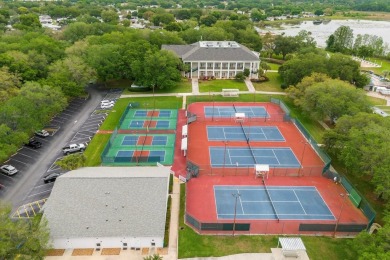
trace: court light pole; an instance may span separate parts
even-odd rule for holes
[[[224,176],[225,167],[226,163],[226,153],[228,141],[225,140],[224,143],[224,152],[223,165],[223,169],[222,176]]]
[[[300,165],[298,172],[298,177],[300,177],[301,171],[302,168],[303,170],[303,161],[306,148],[306,146],[308,143],[307,141],[303,141],[304,147],[303,146],[303,151],[301,156]]]
[[[350,194],[349,193],[343,194],[345,193],[341,193],[340,196],[344,198],[343,199],[340,210],[338,217],[336,220],[335,228],[334,230],[333,237],[336,237],[336,234],[339,223],[344,207],[346,200],[347,196],[348,198]]]
[[[237,207],[237,203],[238,199],[241,195],[238,191],[237,193],[233,193],[232,195],[235,199],[234,214],[233,225],[233,229],[232,236],[236,235],[235,234],[236,220]]]

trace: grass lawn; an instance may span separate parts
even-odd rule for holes
[[[181,183],[180,190],[180,205],[179,228],[178,250],[179,258],[221,256],[243,253],[270,253],[272,248],[277,248],[278,236],[251,235],[227,236],[222,236],[200,235],[195,232],[191,228],[184,224],[185,194],[185,185]],[[349,250],[348,243],[349,239],[332,239],[334,238],[307,236],[309,237],[302,237],[310,259],[356,259],[357,257],[354,253]]]
[[[91,141],[88,146],[84,154],[87,158],[86,162],[86,166],[90,167],[93,166],[100,166],[101,164],[101,157],[100,157],[103,150],[111,135],[109,134],[96,134]]]
[[[257,83],[253,82],[253,86],[255,87],[256,91],[263,91],[280,92],[284,92],[284,91],[281,87],[282,79],[281,81],[280,75],[276,72],[267,72],[266,75],[269,79],[269,81],[265,82]]]
[[[377,107],[384,111],[385,112],[390,113],[390,106],[379,105],[375,106]]]
[[[368,58],[368,60],[376,63],[380,65],[382,65],[383,66],[378,68],[376,67],[361,68],[361,69],[366,70],[371,70],[375,72],[373,73],[383,76],[383,71],[385,70],[390,71],[390,61],[385,59],[377,58]]]
[[[281,65],[279,64],[267,62],[267,64],[272,68],[269,70],[278,70]]]
[[[191,80],[186,78],[181,78],[183,79],[179,82],[177,84],[175,87],[168,89],[156,89],[155,92],[156,94],[167,93],[191,93],[192,91],[192,82]],[[154,92],[150,91],[142,92],[137,92],[129,91],[130,84],[129,86],[124,89],[123,94],[126,95],[148,94],[152,94]]]
[[[199,80],[199,91],[202,92],[221,92],[223,88],[224,89],[238,89],[241,91],[246,91],[248,90],[245,83],[244,82],[240,82],[233,80],[213,80],[207,81]]]
[[[371,105],[375,106],[379,106],[386,105],[387,101],[385,99],[379,98],[368,96],[369,101],[371,104]]]

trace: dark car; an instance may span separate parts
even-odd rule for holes
[[[43,178],[45,184],[46,183],[54,182],[57,178],[58,177],[63,174],[61,173],[52,173],[48,175]]]
[[[33,139],[32,139],[26,144],[25,145],[25,146],[30,147],[34,149],[37,149],[41,147],[42,145],[42,143]]]

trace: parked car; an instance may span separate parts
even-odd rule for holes
[[[17,173],[18,171],[14,166],[10,165],[4,165],[0,167],[0,171],[5,174],[9,176],[11,176]]]
[[[107,103],[109,104],[101,104],[101,108],[104,109],[108,109],[113,107],[115,105],[111,103]]]
[[[25,144],[25,146],[30,147],[34,149],[37,149],[41,147],[42,143],[38,141],[37,141],[34,139],[30,139],[28,143]]]
[[[38,131],[37,131],[34,133],[38,136],[42,137],[46,137],[50,135],[49,132],[48,132],[45,130],[40,130]]]
[[[102,100],[101,103],[101,105],[106,104],[115,104],[115,100]]]
[[[58,177],[63,174],[61,173],[52,173],[48,175],[43,178],[45,184],[46,183],[54,182],[57,178]]]

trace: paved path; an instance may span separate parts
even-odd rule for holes
[[[247,87],[249,92],[253,93],[257,92],[256,91],[252,83],[249,79],[245,79],[245,83]]]
[[[172,201],[171,210],[171,214],[170,227],[169,236],[168,255],[164,256],[164,260],[175,260],[177,259],[178,251],[178,232],[179,220],[180,198],[180,182],[178,178],[174,177],[173,184],[173,188],[171,196],[171,203]]]
[[[367,93],[368,96],[370,96],[378,98],[385,99],[387,102],[386,106],[390,106],[390,96],[386,96],[379,93],[370,91],[370,92]]]
[[[200,91],[199,93],[199,89],[198,78],[193,78],[192,81],[192,93],[195,95],[199,95]]]

